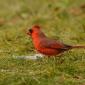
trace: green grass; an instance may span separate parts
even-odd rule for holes
[[[39,24],[42,28],[42,29],[46,34],[48,36],[59,40],[67,44],[74,45],[85,45],[85,10],[84,6],[82,9],[82,5],[85,4],[85,0],[1,0],[0,3],[0,85],[85,85],[85,49],[75,49],[65,53],[59,57],[51,58],[45,58],[37,60],[28,60],[18,59],[14,59],[13,56],[20,56],[24,55],[25,56],[30,55],[35,53],[31,38],[26,35],[25,30],[35,24]]]

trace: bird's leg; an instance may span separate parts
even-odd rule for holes
[[[35,50],[34,49],[36,58],[41,58],[45,56],[39,53]]]
[[[56,56],[58,59],[57,58],[58,64],[62,64],[64,62],[63,58],[62,60],[64,52],[62,53],[61,53]]]

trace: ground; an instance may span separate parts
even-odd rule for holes
[[[75,45],[85,45],[85,0],[1,0],[0,3],[0,85],[85,85],[85,49],[74,49],[67,52],[66,52],[58,57],[58,56],[52,58],[48,58],[45,56],[46,57],[41,59],[35,60],[29,60],[23,59],[13,58],[13,56],[28,56],[36,53],[32,43],[31,37],[27,36],[26,31],[26,30],[30,28],[35,24],[39,24],[42,28],[43,32],[45,32],[46,35],[51,38],[57,39],[66,44]]]

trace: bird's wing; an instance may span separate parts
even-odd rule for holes
[[[68,45],[66,45],[58,41],[51,39],[53,40],[49,39],[44,39],[46,40],[42,40],[44,41],[41,45],[42,47],[54,49],[66,50],[69,49],[70,46]]]

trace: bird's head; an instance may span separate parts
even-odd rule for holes
[[[32,28],[28,29],[27,34],[31,36],[33,35],[31,34],[38,33],[40,29],[40,26],[38,25],[34,25]]]

